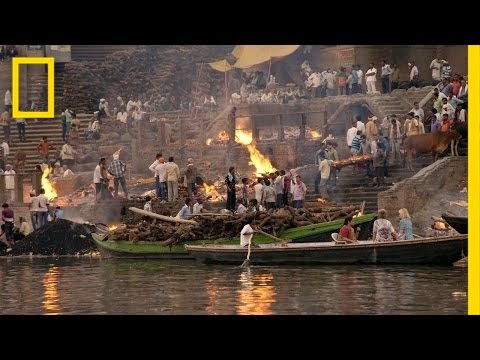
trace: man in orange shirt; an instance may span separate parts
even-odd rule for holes
[[[453,119],[449,119],[448,114],[443,114],[442,121],[440,127],[440,132],[448,132],[451,127],[453,123]]]
[[[43,162],[47,164],[49,163],[49,150],[53,150],[55,149],[53,145],[52,144],[48,142],[47,136],[43,136],[41,142],[37,145],[37,149],[40,155]]]

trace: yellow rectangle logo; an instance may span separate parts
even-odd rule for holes
[[[12,60],[12,118],[54,118],[54,57],[34,57],[30,58],[26,57],[14,57]],[[19,79],[19,65],[32,65],[34,64],[43,64],[47,65],[47,88],[48,100],[47,111],[33,112],[35,111],[20,111],[20,100],[19,92],[20,88]]]

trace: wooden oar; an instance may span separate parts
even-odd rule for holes
[[[273,239],[278,242],[285,244],[291,240],[283,239],[279,238],[270,234],[265,232],[257,227],[257,228],[254,229],[254,231],[262,234]]]

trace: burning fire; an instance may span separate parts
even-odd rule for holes
[[[351,218],[356,218],[362,216],[363,214],[361,211],[359,212],[355,215]]]
[[[321,137],[321,133],[317,131],[310,128],[307,128],[307,129],[310,134],[312,138],[317,138]]]
[[[212,201],[220,201],[221,199],[219,194],[216,189],[215,185],[208,185],[208,184],[204,182],[203,184],[204,190],[205,195],[210,196],[211,196],[209,200]]]
[[[226,131],[221,131],[218,136],[218,139],[223,142],[225,142],[229,140],[229,137]]]
[[[206,145],[209,146],[210,146],[213,140],[212,138],[208,138],[206,141]]]
[[[108,228],[110,231],[116,230],[119,226],[117,225],[109,225]]]
[[[317,198],[317,200],[315,201],[322,203],[326,203],[326,200],[322,198]]]
[[[446,227],[444,223],[440,221],[436,221],[435,224],[435,229],[446,229]]]
[[[262,174],[269,173],[276,171],[276,170],[271,164],[270,160],[263,155],[256,147],[256,145],[253,139],[251,131],[241,130],[237,129],[235,134],[236,136],[236,141],[241,144],[246,146],[250,154],[250,159],[249,164],[255,166],[257,174],[257,176],[262,176]]]
[[[43,173],[41,181],[42,188],[45,190],[45,194],[48,199],[51,200],[57,197],[58,197],[57,193],[55,189],[48,178],[49,173],[50,175],[50,170],[47,166],[43,172]]]

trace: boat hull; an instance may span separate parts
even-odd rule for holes
[[[444,214],[442,214],[442,218],[451,226],[457,231],[461,234],[467,234],[468,232],[468,218],[466,217],[461,217],[451,216]]]
[[[111,241],[109,240],[103,241],[104,236],[96,234],[92,234],[92,237],[103,259],[104,258],[113,258],[136,259],[154,259],[177,260],[191,260],[195,259],[180,247],[175,247],[170,252],[168,247],[163,246],[161,242],[144,242],[132,243],[124,241]]]
[[[425,238],[416,240],[385,243],[374,243],[368,240],[357,245],[339,245],[332,243],[319,243],[276,245],[260,245],[260,247],[251,249],[250,262],[253,265],[309,264],[417,264],[450,265],[467,255],[468,235],[464,235],[441,238]],[[187,251],[198,260],[204,263],[216,263],[240,265],[247,257],[247,248],[234,245],[185,245]]]

